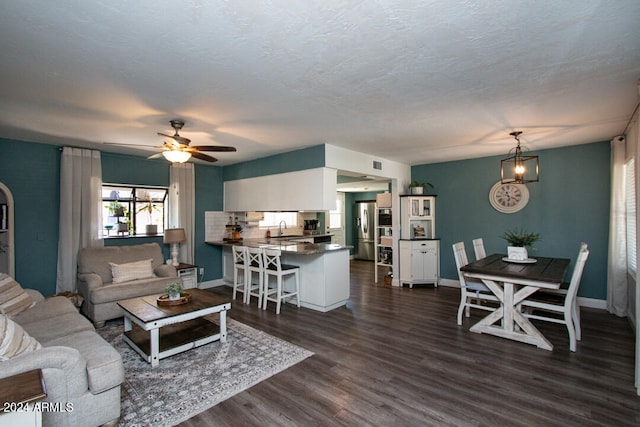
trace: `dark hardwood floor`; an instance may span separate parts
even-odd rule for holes
[[[468,328],[485,314],[474,310],[461,327],[455,324],[460,290],[447,287],[392,288],[373,283],[373,267],[370,262],[354,261],[351,265],[351,297],[347,306],[324,314],[286,304],[278,316],[271,305],[266,312],[235,300],[229,313],[232,318],[312,351],[315,355],[181,424],[185,426],[305,426],[309,425],[386,426],[640,426],[640,399],[634,389],[634,337],[627,319],[616,317],[600,310],[582,309],[583,338],[574,354],[569,351],[567,331],[563,325],[534,322],[556,348],[551,352],[525,344],[470,332]],[[215,288],[214,293],[231,296],[230,288]]]

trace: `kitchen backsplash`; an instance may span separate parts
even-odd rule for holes
[[[226,229],[225,227],[229,220],[230,216],[235,217],[234,213],[219,211],[207,211],[205,214],[205,241],[222,241],[226,234]],[[290,226],[283,230],[283,235],[303,235],[303,225],[305,219],[316,219],[316,213],[310,212],[303,212],[297,214],[297,221],[299,225],[294,227]],[[267,228],[261,228],[255,225],[250,226],[240,223],[242,230],[241,234],[243,239],[255,239],[266,238]],[[278,237],[279,230],[277,226],[270,227],[272,237]]]

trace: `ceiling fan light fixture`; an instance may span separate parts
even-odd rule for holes
[[[162,154],[167,160],[173,163],[183,163],[190,159],[191,155],[191,153],[185,151],[181,151],[169,150],[167,151],[163,151]]]
[[[510,150],[506,158],[501,161],[501,183],[505,184],[509,183],[522,184],[539,181],[539,165],[538,156],[524,156],[520,144],[519,137],[523,131],[514,131],[509,134],[515,138],[517,143],[516,147]]]

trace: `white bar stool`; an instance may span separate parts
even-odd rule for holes
[[[232,245],[233,261],[233,295],[232,297],[235,301],[237,292],[243,292],[243,302],[247,299],[248,275],[247,264],[248,255],[246,246],[242,246]],[[242,273],[242,281],[240,282],[238,277],[240,272]]]
[[[258,308],[262,307],[263,300],[264,284],[264,271],[265,271],[263,259],[263,252],[262,248],[247,247],[247,253],[248,277],[246,297],[244,302],[249,304],[252,296],[258,297]],[[253,283],[253,273],[258,273],[258,284]]]
[[[280,259],[281,255],[281,251],[276,249],[264,249],[264,282],[263,305],[263,310],[266,310],[268,301],[276,302],[276,314],[280,313],[281,304],[282,300],[295,296],[297,303],[297,307],[300,307],[299,286],[299,275],[300,267],[293,265],[282,264]],[[283,281],[283,277],[293,274],[295,278],[295,291],[288,292],[284,290]],[[269,288],[269,281],[270,276],[276,276],[276,288]]]

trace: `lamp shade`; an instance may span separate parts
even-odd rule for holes
[[[175,228],[171,229],[166,229],[164,232],[164,237],[163,242],[166,244],[180,243],[186,241],[186,236],[184,228]]]

